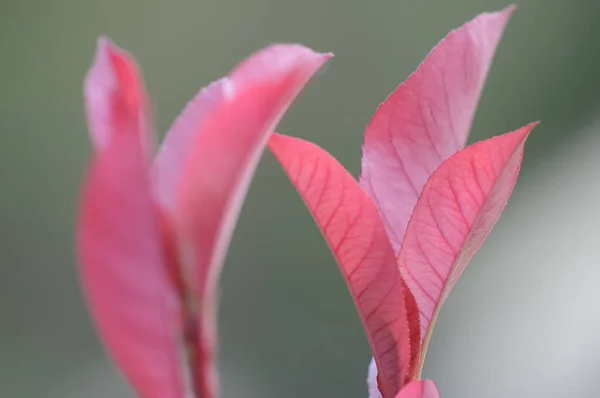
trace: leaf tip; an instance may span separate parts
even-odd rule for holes
[[[487,15],[494,16],[502,20],[506,23],[512,16],[516,11],[518,7],[517,6],[517,5],[513,3],[500,10],[492,12],[487,13],[483,13],[483,15]]]
[[[518,9],[518,5],[516,3],[512,3],[504,8],[505,9],[500,10],[500,13],[508,14],[510,16]]]
[[[535,121],[527,124],[514,132],[516,133],[520,133],[522,136],[522,141],[525,142],[535,127],[537,127],[540,123],[540,121]]]
[[[106,36],[100,36],[97,40],[97,46],[93,61],[85,77],[83,91],[85,103],[85,109],[92,143],[97,150],[105,148],[113,135],[119,131],[145,128],[146,95],[140,70],[133,56],[113,43],[111,39]]]
[[[114,42],[108,36],[104,35],[100,35],[97,40],[97,53],[106,52],[111,51],[115,46]]]

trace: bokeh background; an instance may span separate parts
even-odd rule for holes
[[[106,34],[133,53],[142,65],[155,108],[158,131],[163,131],[200,87],[228,72],[243,57],[273,41],[301,42],[318,50],[336,52],[336,57],[309,85],[280,125],[279,131],[318,142],[358,176],[362,132],[376,106],[415,69],[433,45],[448,32],[480,12],[504,8],[506,0],[103,0],[0,0],[0,398],[130,398],[134,396],[99,346],[79,292],[73,253],[73,229],[78,191],[90,152],[82,108],[82,79],[92,59],[97,35]],[[424,376],[435,379],[444,398],[559,397],[597,397],[600,390],[600,246],[599,242],[600,148],[600,2],[592,0],[521,0],[498,50],[469,140],[474,141],[509,131],[536,119],[542,121],[527,144],[522,177],[502,219],[455,288],[439,318],[429,352]],[[305,208],[270,153],[261,162],[240,219],[224,271],[220,324],[223,397],[366,397],[365,377],[370,355],[361,327],[337,267]]]

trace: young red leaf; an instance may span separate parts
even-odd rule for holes
[[[232,100],[239,92],[262,80],[268,79],[271,74],[281,76],[283,72],[293,73],[293,68],[297,68],[297,80],[288,87],[292,92],[284,93],[290,98],[282,98],[282,112],[289,104],[312,75],[333,54],[319,54],[299,45],[273,45],[256,53],[237,66],[230,75],[216,81],[200,91],[192,101],[188,104],[167,133],[153,164],[151,174],[153,189],[158,200],[167,209],[172,210],[182,167],[194,140],[198,137],[203,126],[216,110],[225,103]]]
[[[127,53],[113,44],[108,38],[101,37],[98,42],[98,47],[93,64],[86,77],[84,86],[85,106],[91,138],[95,149],[102,149],[106,147],[114,135],[121,131],[127,131],[136,130],[140,140],[146,145],[149,139],[147,132],[148,126],[147,99],[142,78],[134,59]]]
[[[182,362],[176,348],[178,311],[175,294],[165,279],[164,254],[161,247],[161,234],[149,190],[147,173],[149,155],[144,143],[147,139],[146,98],[135,63],[123,52],[106,40],[101,39],[95,62],[86,80],[85,94],[91,132],[97,151],[83,189],[77,232],[77,245],[81,279],[91,312],[102,339],[112,355],[140,396],[147,398],[183,398],[184,384],[180,366]]]
[[[440,398],[439,392],[434,382],[430,380],[419,380],[417,381],[413,381],[406,385],[396,396],[396,398]]]
[[[167,133],[153,162],[150,173],[153,193],[157,201],[168,213],[172,213],[182,166],[193,141],[199,133],[199,128],[206,119],[210,117],[211,113],[224,102],[228,100],[228,96],[233,93],[234,87],[230,79],[226,77],[214,82],[200,91],[188,104]]]
[[[165,183],[175,187],[173,215],[175,227],[179,235],[181,259],[184,273],[191,273],[189,290],[193,293],[187,310],[196,313],[197,343],[195,348],[196,369],[193,370],[197,388],[203,398],[216,396],[216,374],[214,360],[216,343],[215,328],[215,313],[217,284],[225,254],[231,235],[251,178],[269,136],[291,103],[311,77],[332,54],[318,54],[300,45],[274,45],[256,54],[237,67],[228,78],[215,86],[216,95],[212,98],[205,98],[187,108],[167,139],[167,145],[174,144],[166,149],[174,151],[173,160],[183,155],[183,160],[178,160],[166,166],[175,169],[162,180],[158,178],[155,182],[159,185]],[[177,181],[166,181],[176,176]],[[170,199],[164,201],[168,208]]]
[[[452,156],[439,167],[427,182],[415,208],[407,229],[398,262],[403,277],[416,299],[421,315],[421,331],[424,341],[422,351],[424,355],[438,311],[467,264],[481,245],[501,214],[514,188],[521,164],[525,140],[537,123],[532,123],[518,130],[474,144]]]
[[[380,385],[385,397],[393,397],[405,382],[410,363],[409,322],[407,318],[403,285],[395,260],[395,255],[389,243],[380,217],[374,204],[360,187],[355,179],[329,154],[314,144],[295,138],[275,134],[270,139],[269,146],[303,199],[324,236],[338,264],[356,306],[380,373]]]
[[[500,12],[481,14],[461,27],[449,33],[431,52],[419,67],[378,109],[366,129],[363,147],[361,185],[377,204],[396,254],[400,248],[409,218],[425,183],[431,174],[444,160],[464,146],[467,138],[481,92],[497,45],[514,8],[509,7]]]

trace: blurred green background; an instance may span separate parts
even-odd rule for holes
[[[155,108],[158,130],[163,132],[200,87],[228,72],[241,58],[274,41],[297,42],[337,55],[304,91],[277,131],[318,142],[358,175],[362,131],[379,103],[416,68],[427,52],[451,29],[480,13],[506,7],[505,0],[168,0],[44,0],[1,0],[0,5],[0,171],[0,398],[132,398],[132,393],[105,356],[97,340],[78,289],[73,252],[73,231],[78,191],[90,152],[82,106],[82,79],[92,59],[97,37],[103,33],[134,54],[142,66]],[[600,2],[591,0],[522,0],[500,44],[473,128],[471,142],[502,133],[534,120],[542,121],[528,143],[522,177],[506,213],[451,295],[440,317],[429,353],[424,376],[435,379],[444,398],[497,397],[596,397],[599,390],[600,346],[600,312],[595,305],[600,299],[599,198],[600,98]],[[270,154],[266,154],[258,169],[234,237],[224,273],[220,324],[223,397],[366,397],[365,377],[370,355],[361,327],[336,265],[300,199]]]

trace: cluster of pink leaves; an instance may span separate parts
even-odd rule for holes
[[[88,122],[94,148],[94,157],[83,188],[77,238],[82,284],[101,339],[136,391],[143,398],[211,398],[219,396],[216,366],[216,295],[220,271],[240,208],[259,158],[267,143],[299,192],[329,244],[354,300],[375,359],[369,368],[369,395],[390,398],[438,398],[434,382],[419,379],[433,325],[444,299],[497,220],[512,192],[520,167],[524,143],[534,124],[463,149],[494,52],[513,9],[482,14],[453,32],[438,44],[416,71],[379,108],[365,131],[361,177],[358,182],[324,150],[306,141],[272,133],[281,117],[310,78],[332,55],[316,53],[300,45],[273,45],[251,56],[229,74],[200,91],[175,122],[155,156],[151,119],[142,77],[133,59],[106,39],[100,39],[95,60],[87,76],[84,90]]]

